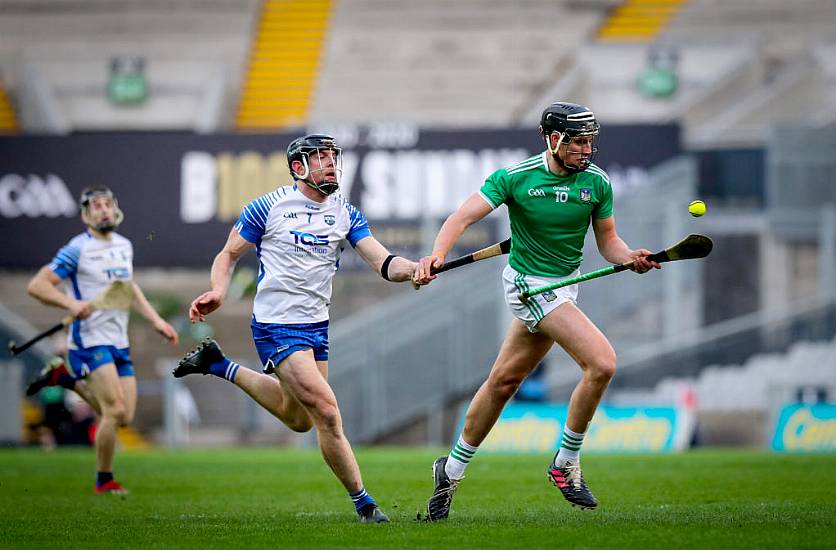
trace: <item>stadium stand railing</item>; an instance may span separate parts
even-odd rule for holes
[[[351,441],[370,443],[424,418],[427,422],[427,440],[439,445],[445,441],[441,426],[445,407],[467,396],[484,378],[496,354],[508,320],[501,298],[501,261],[486,261],[445,275],[444,285],[430,286],[416,294],[397,297],[335,323],[331,331],[331,358],[329,366],[329,381],[338,396],[345,430]]]
[[[0,445],[15,445],[20,443],[24,423],[27,419],[27,413],[35,407],[24,408],[20,389],[23,381],[22,372],[19,361],[0,357]]]
[[[11,357],[6,343],[10,341],[23,342],[36,335],[38,331],[22,317],[2,304],[0,304],[0,342],[4,342],[0,349],[0,444],[16,445],[20,443],[23,426],[29,412],[38,412],[34,406],[27,405],[23,397],[23,384],[42,367],[50,356],[50,349],[45,342],[36,343],[28,352],[17,357]]]
[[[26,319],[17,312],[0,302],[0,342],[4,343],[0,350],[0,359],[11,359],[7,343],[13,340],[19,343],[24,342],[35,336],[40,332]],[[16,358],[26,370],[27,377],[33,375],[44,365],[51,355],[51,349],[47,341],[41,341],[32,346],[28,352]]]
[[[698,439],[701,444],[761,446],[768,443],[778,410],[788,403],[834,401],[836,392],[836,300],[824,303],[817,299],[799,303],[782,311],[756,313],[706,328],[701,335],[685,342],[663,342],[653,359],[627,360],[621,367],[620,381],[608,392],[607,401],[621,405],[671,405],[683,388],[689,388],[695,398],[699,428]],[[736,355],[738,362],[729,362]],[[649,380],[658,380],[648,387]]]
[[[836,249],[836,161],[832,152],[836,149],[836,122],[822,128],[817,125],[801,125],[788,122],[772,126],[766,157],[766,211],[770,226],[778,235],[798,243],[820,242],[824,250]],[[836,279],[836,266],[829,265],[823,277],[832,281]],[[822,255],[823,259],[833,260],[832,255]],[[836,293],[832,284],[827,287],[832,293]]]
[[[668,338],[654,344],[630,348],[620,354],[619,373],[613,384],[613,388],[653,388],[669,376],[699,378],[705,370],[722,365],[744,365],[766,354],[781,356],[802,341],[828,341],[836,334],[836,300],[824,301],[817,297],[799,301],[787,307],[770,310],[761,310]],[[802,369],[820,367],[826,369],[836,367],[833,361],[808,365]],[[820,377],[800,374],[798,382],[806,378],[815,382]],[[719,393],[733,388],[715,388]]]
[[[761,74],[759,85],[750,88],[735,101],[725,103],[725,108],[715,109],[712,113],[689,127],[684,138],[692,147],[714,147],[720,141],[727,147],[749,147],[762,143],[765,139],[769,128],[779,112],[782,120],[796,120],[813,121],[815,117],[810,109],[810,105],[823,105],[830,94],[820,68],[814,60],[805,56],[792,60],[772,77]]]

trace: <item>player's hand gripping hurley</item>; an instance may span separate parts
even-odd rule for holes
[[[130,308],[133,298],[133,288],[130,282],[120,281],[116,281],[90,303],[91,310],[119,309],[126,310]],[[57,324],[22,344],[18,346],[14,341],[9,341],[9,350],[12,356],[18,355],[39,341],[70,325],[76,318],[72,315],[68,315]]]
[[[646,257],[647,261],[654,261],[659,263],[682,260],[703,258],[709,255],[713,247],[713,243],[709,237],[696,234],[691,234],[671,247]],[[518,294],[518,298],[524,303],[532,296],[585,281],[598,278],[630,269],[634,261],[610,266],[555,283],[532,289],[526,292]]]
[[[503,241],[450,261],[437,268],[434,267],[430,270],[433,275],[466,265],[474,262],[509,253],[511,245],[511,240],[510,238]]]
[[[511,246],[511,239],[509,238],[503,241],[452,260],[437,268],[432,266],[430,274],[434,275],[482,260],[509,253]],[[413,286],[416,290],[420,288],[417,284],[413,282]]]

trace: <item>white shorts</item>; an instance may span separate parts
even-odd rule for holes
[[[503,273],[503,280],[506,302],[514,316],[523,322],[531,333],[538,333],[537,325],[547,314],[565,302],[576,303],[578,292],[578,284],[571,285],[530,297],[527,303],[523,303],[518,297],[519,293],[579,275],[579,269],[564,277],[543,277],[519,273],[507,264]]]

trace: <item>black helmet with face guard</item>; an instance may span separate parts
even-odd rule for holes
[[[595,140],[599,134],[600,126],[591,110],[582,105],[566,102],[555,102],[548,106],[542,113],[540,123],[540,133],[546,141],[550,152],[561,165],[570,172],[586,171],[597,151]],[[575,167],[565,166],[562,161],[557,155],[558,149],[561,143],[570,143],[572,139],[578,137],[589,137],[593,140],[591,155],[581,162],[581,166]],[[554,132],[558,132],[560,136],[557,146],[553,149],[549,138]]]
[[[547,135],[556,131],[571,137],[583,135],[598,135],[600,127],[593,112],[583,105],[565,102],[557,102],[548,106],[541,115],[540,128],[541,133]]]
[[[334,137],[326,134],[309,134],[293,140],[287,148],[287,159],[291,174],[294,180],[302,180],[311,187],[327,195],[333,194],[339,187],[339,183],[342,170],[341,148],[337,145]],[[328,180],[323,180],[318,185],[309,179],[313,172],[324,170],[321,165],[317,166],[319,162],[318,152],[327,152],[332,155],[334,177]],[[305,170],[301,174],[294,171],[292,164],[295,160],[301,162]]]

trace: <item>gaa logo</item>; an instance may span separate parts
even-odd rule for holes
[[[335,216],[331,215],[326,215],[325,214],[324,219],[327,225],[331,226],[335,224]]]
[[[31,218],[44,217],[50,218],[61,217],[72,217],[78,215],[79,210],[75,200],[62,179],[54,174],[48,174],[44,177],[31,174],[24,176],[17,174],[2,174],[0,178],[0,217],[12,219],[24,216]]]
[[[528,195],[534,197],[545,197],[546,195],[545,191],[541,189],[535,189],[529,189],[528,191]]]

